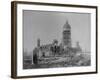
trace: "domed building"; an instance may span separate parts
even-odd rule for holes
[[[76,55],[76,53],[81,53],[82,51],[81,47],[80,46],[78,41],[75,47],[73,47],[71,40],[71,27],[68,21],[69,20],[67,20],[64,25],[62,31],[63,29],[62,34],[62,41],[59,43],[57,39],[54,39],[51,43],[47,44],[42,44],[41,46],[41,40],[39,39],[37,39],[37,45],[33,50],[33,54],[37,54],[37,56],[40,61],[40,63],[45,62],[43,63],[47,62],[51,63],[50,62],[52,58],[54,62],[54,59],[56,61],[57,59],[59,63],[60,59],[64,58],[62,57],[70,58]]]

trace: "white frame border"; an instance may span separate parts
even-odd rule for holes
[[[72,73],[91,72],[95,72],[96,70],[96,53],[95,55],[96,51],[96,9],[91,8],[87,8],[71,7],[67,6],[69,7],[52,6],[42,5],[35,5],[21,4],[17,4],[17,76],[27,76],[44,75],[57,74],[61,74],[65,73],[67,74]],[[49,11],[53,11],[68,12],[72,12],[91,13],[91,66],[89,67],[78,67],[64,68],[60,68],[44,69],[33,69],[23,70],[23,44],[22,39],[23,41],[22,37],[23,39],[23,23],[22,25],[23,21],[23,17],[22,15],[23,9],[26,10],[36,10]]]

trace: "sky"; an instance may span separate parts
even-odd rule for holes
[[[75,43],[78,41],[79,42],[81,47],[83,48],[81,49],[87,49],[85,50],[90,51],[91,41],[91,24],[90,20],[91,15],[88,13],[80,13],[64,12],[59,12],[43,11],[26,10],[23,10],[23,47],[25,51],[30,52],[37,46],[37,39],[40,38],[41,42],[41,44],[46,44],[53,43],[51,42],[55,39],[57,39],[61,44],[62,36],[63,27],[67,20],[68,20],[69,23],[71,27],[71,35],[72,45],[75,46]]]

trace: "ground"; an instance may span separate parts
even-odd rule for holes
[[[81,54],[78,54],[80,55],[76,55],[72,57],[66,56],[61,56],[49,57],[41,58],[38,60],[38,64],[37,65],[33,64],[32,65],[32,60],[31,60],[28,61],[27,59],[27,63],[24,63],[23,68],[26,69],[30,69],[43,68],[50,68],[63,67],[68,67],[81,66],[90,66],[91,65],[91,61],[89,55],[83,54],[85,55]]]

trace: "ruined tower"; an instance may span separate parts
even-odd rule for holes
[[[40,47],[40,39],[37,39],[37,47]]]

